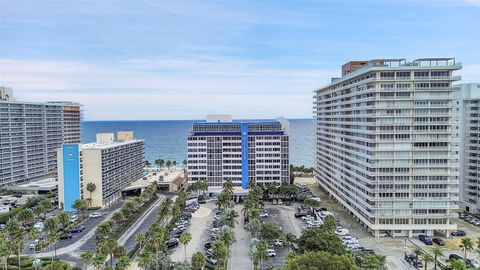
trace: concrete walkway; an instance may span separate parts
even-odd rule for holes
[[[251,236],[250,232],[244,229],[243,215],[242,210],[244,205],[237,204],[234,208],[239,215],[238,219],[237,217],[238,223],[235,227],[234,230],[236,238],[236,242],[231,246],[231,257],[229,258],[228,269],[231,270],[237,269],[248,270],[253,269],[253,265],[251,259],[249,255]]]

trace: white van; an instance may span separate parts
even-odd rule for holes
[[[345,236],[349,235],[349,230],[347,229],[341,228],[343,229],[338,229],[334,232],[338,235],[341,236]]]

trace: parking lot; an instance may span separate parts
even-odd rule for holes
[[[192,234],[192,238],[187,247],[187,261],[190,261],[193,254],[198,251],[204,251],[204,244],[209,241],[211,241],[210,236],[211,225],[215,214],[213,210],[215,206],[214,202],[209,202],[205,204],[202,204],[196,212],[192,213],[192,217],[186,231],[190,232]],[[170,253],[173,261],[180,262],[185,259],[184,251],[185,252],[183,245],[179,244],[179,246],[175,248],[171,249]]]

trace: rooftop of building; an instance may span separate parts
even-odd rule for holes
[[[70,101],[50,101],[46,102],[32,101],[22,101],[16,100],[14,96],[13,95],[13,91],[11,88],[7,87],[0,87],[0,102],[9,103],[21,104],[42,105],[63,106],[71,106],[80,107],[81,105],[82,104]]]
[[[89,149],[106,149],[124,145],[126,145],[138,142],[142,142],[145,140],[137,139],[133,139],[129,140],[122,141],[104,142],[100,143],[96,142],[92,143],[82,144],[82,150]]]
[[[146,174],[142,178],[135,181],[131,183],[131,185],[125,188],[124,191],[136,189],[145,187],[156,181],[158,183],[172,183],[180,177],[184,177],[184,170],[180,169],[168,170],[167,171],[163,170],[147,169]]]
[[[84,144],[82,144],[82,150],[95,149],[106,149],[115,147],[139,142],[143,142],[143,140],[137,139],[134,138],[133,132],[129,131],[118,131],[117,135],[117,139],[116,141],[114,133],[100,133],[96,134],[96,142]]]
[[[361,66],[356,65],[357,68],[350,72],[346,73],[342,70],[345,75],[341,77],[332,78],[331,83],[326,86],[326,87],[337,84],[350,79],[367,72],[374,68],[382,69],[383,68],[400,68],[398,69],[406,68],[404,69],[410,68],[414,69],[416,68],[421,69],[436,68],[434,69],[442,68],[457,69],[461,69],[461,63],[457,62],[455,58],[420,58],[410,61],[404,58],[398,58],[394,59],[374,59],[366,61],[351,61],[341,66],[344,67],[350,63],[354,64],[361,63],[365,63]]]
[[[35,181],[34,181],[27,183],[14,186],[5,187],[8,189],[20,191],[52,191],[56,189],[57,189],[58,183],[56,179],[57,178],[47,178]]]
[[[220,125],[224,124],[225,125],[232,124],[236,125],[244,123],[253,124],[282,124],[282,121],[286,121],[287,120],[282,117],[278,117],[275,119],[269,119],[247,120],[240,120],[242,119],[237,120],[233,120],[231,115],[223,115],[217,114],[219,115],[208,115],[206,121],[203,121],[195,122],[194,125],[216,125],[220,124]]]

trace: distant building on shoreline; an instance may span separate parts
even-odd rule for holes
[[[188,138],[188,178],[191,183],[206,179],[211,190],[217,190],[222,187],[223,183],[231,179],[235,187],[245,190],[250,182],[259,185],[272,183],[281,184],[290,181],[289,142],[289,122],[283,118],[271,121],[232,121],[231,115],[209,115],[206,122],[193,123],[191,134]]]
[[[16,101],[13,97],[11,88],[0,87],[0,187],[13,186],[56,176],[56,149],[67,143],[80,143],[81,137],[80,122],[82,115],[80,104],[71,102],[32,102]]]
[[[315,171],[318,185],[342,205],[376,237],[387,235],[394,237],[411,237],[422,234],[433,236],[435,231],[447,235],[458,227],[453,220],[458,215],[459,189],[458,138],[455,131],[454,93],[459,90],[451,84],[461,79],[453,73],[462,67],[454,58],[427,58],[408,62],[404,59],[384,59],[356,62],[351,65],[343,65],[342,78],[334,78],[330,84],[315,91],[314,100],[316,123],[316,164]]]
[[[475,214],[480,214],[480,83],[471,83],[467,84],[455,85],[461,89],[458,95],[459,121],[460,142],[460,184],[462,208],[466,211]]]
[[[73,211],[72,205],[75,200],[80,199],[90,199],[90,193],[87,189],[88,183],[93,183],[96,187],[95,191],[91,193],[91,203],[92,207],[103,207],[112,203],[121,198],[121,191],[135,181],[142,178],[144,165],[144,141],[135,139],[132,132],[118,132],[117,141],[114,140],[114,133],[109,133],[97,134],[97,140],[95,143],[83,144],[65,144],[57,150],[58,162],[58,181],[59,207],[67,211]]]

